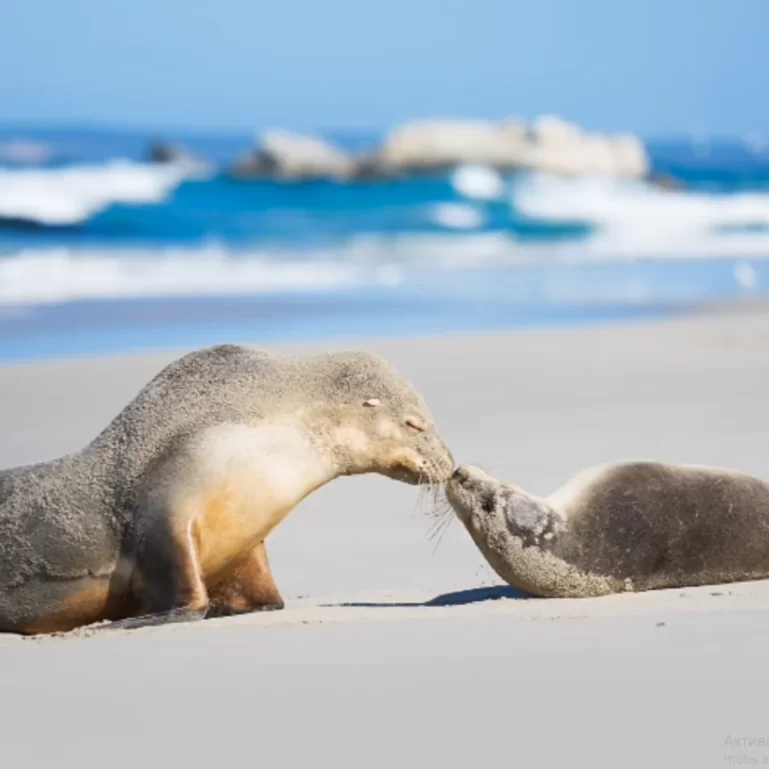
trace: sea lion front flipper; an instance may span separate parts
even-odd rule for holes
[[[141,605],[143,613],[120,621],[127,624],[134,620],[141,620],[142,625],[192,620],[205,618],[209,605],[209,600],[200,563],[197,540],[193,533],[194,517],[185,510],[164,510],[140,518],[139,536],[135,538],[134,548],[135,568],[132,578],[132,590]]]
[[[265,543],[261,542],[240,562],[228,576],[209,590],[209,610],[206,616],[213,617],[254,612],[279,610],[284,608],[284,602],[278,590],[271,571],[266,551]]]

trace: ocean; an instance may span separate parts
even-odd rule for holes
[[[487,168],[465,167],[446,174],[396,181],[277,183],[232,180],[222,170],[252,144],[252,136],[154,136],[147,132],[18,128],[0,130],[0,360],[13,360],[242,341],[270,343],[288,340],[483,331],[546,325],[603,322],[682,312],[708,303],[763,296],[769,291],[769,144],[702,137],[647,140],[654,175],[675,184],[595,178],[560,178],[533,172],[501,175]],[[181,143],[208,161],[204,168],[186,168],[148,163],[148,143],[157,138]],[[336,133],[326,137],[349,149],[375,145],[377,136]]]

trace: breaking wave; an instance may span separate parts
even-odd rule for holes
[[[648,182],[589,178],[567,179],[544,175],[532,175],[521,179],[514,187],[511,204],[514,211],[529,218],[551,224],[568,222],[586,224],[592,228],[592,236],[575,250],[581,255],[627,257],[668,256],[769,255],[769,194],[760,191],[719,194],[688,190],[682,191],[661,189]]]
[[[702,248],[672,259],[667,252],[620,256],[610,242],[597,235],[581,244],[525,244],[504,233],[476,233],[459,235],[412,236],[397,238],[361,237],[338,249],[293,251],[285,249],[232,252],[222,248],[168,249],[160,251],[75,251],[63,248],[27,250],[0,258],[0,307],[29,306],[87,300],[137,299],[171,297],[213,297],[341,291],[376,286],[399,286],[420,291],[427,285],[460,294],[487,269],[524,268],[521,275],[543,268],[549,282],[589,281],[601,274],[633,274],[650,270],[661,279],[661,273],[642,265],[681,265],[681,260],[727,262],[728,280],[745,291],[766,290],[763,276],[769,268],[769,249],[766,236],[746,235],[730,243],[734,251],[729,255],[720,250],[709,258]]]
[[[186,178],[201,173],[201,169],[181,164],[153,165],[120,160],[115,160],[100,165],[37,169],[7,170],[0,169],[0,220],[49,227],[62,227],[80,225],[115,203],[140,204],[156,204],[161,202]]]

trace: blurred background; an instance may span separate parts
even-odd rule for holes
[[[761,296],[769,290],[769,47],[769,7],[764,0],[647,0],[642,3],[560,0],[524,3],[507,0],[413,0],[256,3],[238,0],[194,4],[177,0],[13,0],[4,4],[0,41],[0,360],[215,343],[473,331],[639,317]]]

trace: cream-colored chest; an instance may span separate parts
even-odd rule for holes
[[[207,430],[198,437],[192,446],[190,486],[195,490],[192,502],[193,531],[198,543],[201,565],[206,575],[219,571],[264,539],[301,499],[329,479],[333,473],[329,458],[318,451],[298,426],[282,422],[256,426],[238,425],[223,425]]]

